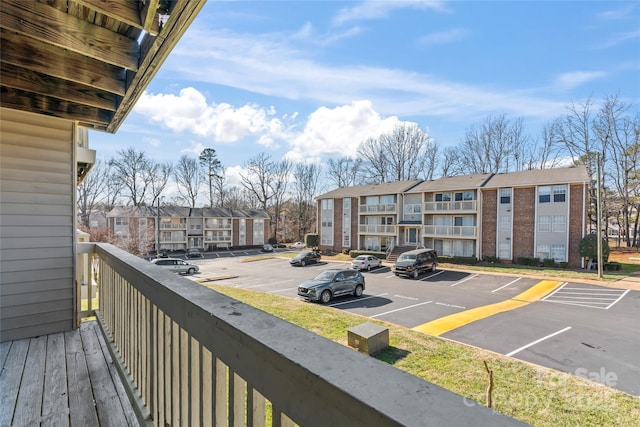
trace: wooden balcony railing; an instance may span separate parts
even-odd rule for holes
[[[475,212],[477,208],[477,200],[468,200],[466,201],[456,201],[434,202],[424,202],[424,213],[445,212]]]
[[[521,424],[462,397],[349,348],[324,338],[182,277],[166,271],[109,244],[79,243],[78,253],[86,253],[96,258],[99,307],[95,313],[138,414],[142,425],[261,426],[380,426],[473,425],[509,426]]]

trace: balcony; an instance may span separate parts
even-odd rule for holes
[[[367,224],[360,224],[359,227],[359,234],[369,234],[382,235],[380,234],[389,235],[396,235],[396,225]]]
[[[427,225],[423,227],[423,237],[449,237],[471,239],[475,239],[477,236],[477,226],[441,226]]]
[[[187,226],[186,222],[184,223],[174,223],[160,222],[160,229],[163,230],[169,230],[173,229],[186,230]]]
[[[395,214],[397,210],[397,204],[380,204],[376,205],[359,205],[359,214]]]
[[[206,221],[204,226],[205,230],[230,230],[232,229],[232,225],[231,221]]]
[[[436,213],[453,212],[457,213],[466,212],[476,212],[477,206],[477,200],[470,200],[466,201],[454,201],[432,202],[424,202],[424,213]]]
[[[145,425],[306,426],[416,426],[436,424],[512,426],[522,424],[479,405],[466,405],[462,397],[397,369],[392,366],[336,343],[179,276],[158,268],[146,261],[108,244],[78,243],[78,269],[92,268],[87,292],[78,293],[79,318],[95,315],[97,322],[83,323],[79,330],[1,344],[0,353],[4,368],[0,377],[2,392],[0,419],[2,425],[20,425],[51,421],[57,425],[136,425],[124,397],[128,395],[138,423]],[[64,336],[67,354],[58,341],[55,354],[48,349]],[[85,296],[94,294],[96,286],[99,294],[98,306]],[[45,407],[56,410],[57,418],[46,418]],[[102,365],[96,371],[89,367],[96,364]]]

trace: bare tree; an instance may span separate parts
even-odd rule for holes
[[[433,176],[433,167],[435,164],[435,155],[437,151],[432,141],[427,134],[420,129],[415,123],[406,123],[394,127],[391,133],[381,135],[378,139],[379,144],[374,147],[381,149],[381,154],[387,163],[385,180],[394,181],[400,181],[423,178],[427,176]],[[426,171],[427,166],[430,168]]]
[[[445,177],[456,176],[462,174],[461,161],[458,148],[453,146],[447,146],[443,151],[443,157],[441,163],[441,169],[440,176]]]
[[[271,181],[273,177],[273,163],[270,156],[261,153],[256,156],[248,160],[244,165],[246,172],[240,175],[243,187],[253,194],[260,204],[261,208],[266,211],[273,196],[273,192],[271,186]]]
[[[214,188],[216,185],[216,180],[220,181],[221,173],[223,169],[222,165],[217,156],[215,149],[209,148],[205,148],[201,153],[199,157],[200,164],[203,169],[204,178],[209,190],[209,207],[213,207],[217,204],[214,203]]]
[[[473,126],[466,130],[464,139],[459,146],[460,155],[460,159],[465,159],[460,164],[463,173],[480,174],[505,172],[509,171],[509,163],[512,147],[519,145],[519,142],[512,141],[512,137],[518,133],[514,131],[511,131],[509,122],[503,115],[497,117],[489,116],[478,126]]]
[[[375,138],[369,138],[361,143],[357,150],[359,158],[363,159],[363,174],[367,182],[376,183],[382,183],[387,181],[388,173],[388,163],[383,151],[382,140]]]
[[[315,164],[296,164],[293,173],[294,180],[293,203],[292,209],[297,223],[298,238],[301,239],[307,232],[312,230],[316,219],[316,208],[314,202],[321,173],[321,168]]]
[[[271,222],[272,230],[272,237],[275,238],[278,229],[282,206],[286,193],[292,167],[291,161],[284,159],[279,162],[275,162],[272,164],[273,172],[273,177],[270,183],[271,190],[273,194],[272,201],[273,199],[273,214]]]
[[[129,204],[136,206],[144,205],[147,194],[152,178],[153,163],[144,152],[138,151],[134,148],[129,148],[118,151],[117,156],[109,161],[109,166],[113,168],[113,177],[118,180],[124,190],[123,195]]]
[[[151,195],[151,200],[150,205],[156,205],[159,200],[162,193],[166,187],[172,174],[173,165],[169,162],[165,163],[158,163],[152,162],[148,175],[148,179]]]
[[[352,159],[347,157],[343,157],[336,160],[332,159],[328,159],[328,171],[326,175],[327,179],[336,187],[341,188],[348,187],[360,184],[360,177],[362,166],[362,158]]]
[[[174,176],[180,196],[191,207],[196,207],[199,190],[202,183],[203,174],[201,172],[198,161],[194,158],[190,157],[186,155],[182,155],[175,167],[174,172]]]
[[[77,202],[80,219],[80,224],[87,228],[90,228],[91,220],[91,213],[105,197],[105,193],[107,189],[109,178],[109,171],[106,165],[99,159],[91,169],[81,184],[77,188]]]
[[[229,196],[228,180],[225,169],[221,169],[220,173],[216,175],[213,179],[213,189],[214,193],[217,197],[218,202],[217,207],[225,207]]]

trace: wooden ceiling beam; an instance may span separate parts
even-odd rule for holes
[[[115,111],[120,97],[110,93],[95,89],[91,87],[78,84],[33,71],[24,69],[16,66],[4,63],[0,63],[0,74],[2,77],[2,85],[27,92],[31,92],[68,101],[75,104],[81,104],[110,111]]]
[[[37,95],[31,92],[25,92],[18,89],[13,89],[2,86],[0,94],[0,104],[2,107],[31,112],[46,115],[82,122],[95,129],[102,130],[106,130],[113,117],[112,112],[99,109],[76,104],[42,95]]]
[[[137,71],[139,66],[139,50],[137,41],[101,27],[93,25],[88,22],[38,2],[19,0],[2,0],[3,17],[0,23],[0,27],[19,34],[23,34],[51,45],[84,55],[128,70]]]
[[[93,88],[107,91],[122,97],[125,93],[125,76],[123,70],[112,65],[102,63],[97,60],[85,57],[77,53],[58,48],[53,48],[35,40],[27,37],[18,36],[5,30],[0,30],[0,43],[2,50],[1,62],[17,66],[28,70],[50,75],[57,78],[85,85]]]

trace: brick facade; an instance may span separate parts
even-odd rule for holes
[[[519,257],[531,257],[535,256],[535,249],[534,245],[535,233],[535,203],[536,192],[535,187],[528,187],[524,188],[513,188],[513,245],[512,258],[516,263]]]
[[[568,225],[569,236],[568,249],[568,266],[571,268],[580,268],[582,260],[579,253],[579,244],[586,232],[586,221],[582,220],[587,208],[587,202],[585,199],[585,190],[583,184],[574,184],[569,186],[569,197],[570,203]]]
[[[481,259],[488,256],[496,257],[497,253],[496,243],[497,223],[496,207],[497,205],[497,195],[498,191],[496,189],[482,190],[482,198],[481,227],[482,233],[481,237],[482,253],[478,255]]]

